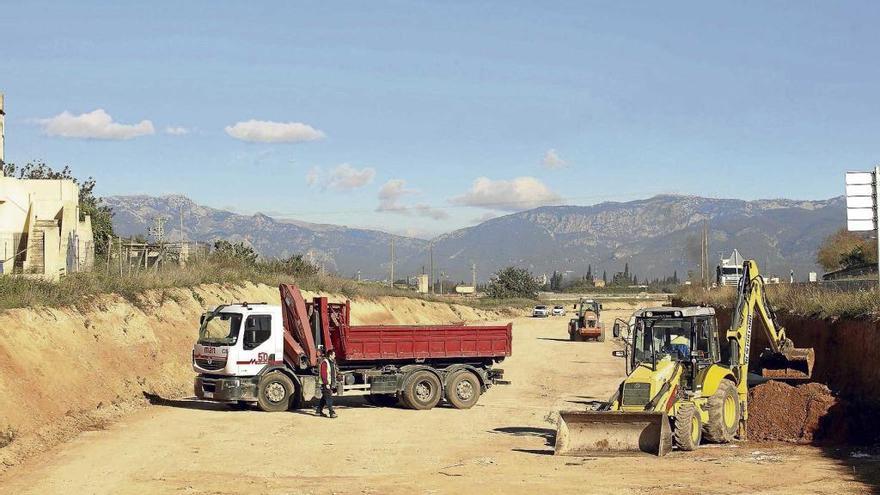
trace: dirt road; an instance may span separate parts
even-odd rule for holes
[[[271,414],[254,411],[233,411],[222,406],[188,401],[169,401],[134,414],[104,430],[87,432],[78,438],[5,473],[0,480],[0,494],[90,493],[95,494],[189,493],[350,494],[467,493],[477,488],[484,493],[611,493],[620,494],[765,493],[778,494],[871,492],[854,467],[825,456],[819,448],[745,444],[703,447],[692,453],[674,452],[667,457],[565,458],[552,456],[555,410],[580,408],[590,401],[607,399],[623,375],[623,362],[611,356],[615,343],[575,343],[567,341],[566,318],[530,319],[515,320],[514,356],[503,364],[512,385],[493,388],[473,410],[463,411],[442,407],[424,411],[372,407],[357,399],[343,401],[336,420],[313,417],[309,411]],[[615,316],[629,315],[629,311],[610,309],[603,316],[608,327]]]

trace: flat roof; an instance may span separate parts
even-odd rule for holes
[[[666,313],[680,311],[683,317],[706,316],[715,315],[715,309],[711,307],[695,306],[691,306],[687,307],[655,307],[642,309],[636,312],[638,316],[642,316],[645,312],[660,313]]]

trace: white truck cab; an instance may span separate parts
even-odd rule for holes
[[[283,364],[283,325],[280,307],[263,303],[254,304],[243,303],[220,306],[202,315],[198,340],[193,349],[193,370],[200,375],[195,381],[195,395],[200,398],[224,401],[255,400],[259,373],[268,366]]]

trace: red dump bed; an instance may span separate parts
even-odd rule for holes
[[[285,332],[285,359],[290,366],[298,367],[316,366],[319,345],[335,350],[340,364],[350,364],[362,361],[410,361],[428,359],[491,359],[498,361],[512,354],[512,324],[497,326],[433,325],[351,325],[351,303],[330,303],[326,297],[317,297],[311,302],[306,302],[298,288],[292,285],[282,284],[280,288]]]
[[[509,324],[502,326],[437,325],[433,326],[379,325],[349,326],[343,327],[337,347],[338,358],[342,362],[388,360],[437,359],[462,358],[501,359],[512,354],[512,328]]]

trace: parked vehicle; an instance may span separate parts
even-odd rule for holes
[[[431,409],[444,399],[455,408],[466,409],[476,404],[480,396],[496,383],[503,383],[503,370],[494,367],[512,353],[512,325],[491,326],[441,325],[425,326],[403,325],[350,325],[351,303],[330,303],[324,296],[307,303],[296,286],[280,285],[282,305],[238,303],[220,306],[202,316],[198,342],[193,347],[193,368],[198,374],[195,380],[195,395],[201,399],[231,403],[256,403],[263,411],[283,411],[315,398],[320,389],[316,382],[320,348],[336,350],[340,385],[334,394],[340,396],[363,395],[376,405],[401,405],[414,409]]]
[[[566,312],[564,307],[560,305],[557,305],[553,307],[552,314],[554,316],[565,316]]]
[[[536,305],[533,310],[532,317],[550,317],[550,310],[547,306],[543,305]]]

